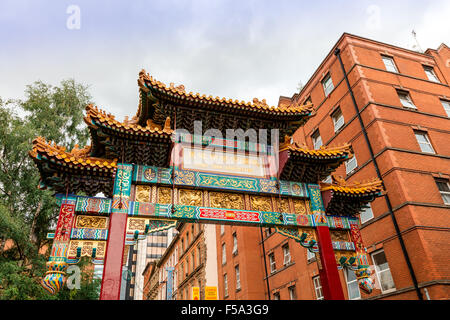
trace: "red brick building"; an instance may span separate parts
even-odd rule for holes
[[[162,257],[157,261],[148,263],[144,271],[144,289],[143,300],[192,300],[192,287],[199,287],[199,300],[205,300],[205,287],[217,287],[217,259],[216,249],[214,245],[207,246],[208,243],[215,244],[215,225],[194,224],[188,223],[179,223],[176,228],[177,233],[169,245]],[[169,285],[169,268],[173,268],[172,279],[172,294],[170,294]]]
[[[361,231],[379,286],[370,296],[360,291],[352,273],[341,272],[341,282],[347,299],[448,299],[450,295],[450,89],[450,48],[443,43],[438,49],[421,53],[344,33],[300,92],[292,97],[280,97],[279,105],[293,101],[301,103],[313,102],[317,114],[295,133],[294,140],[311,148],[342,145],[346,142],[352,143],[355,157],[339,168],[335,174],[350,182],[361,181],[376,177],[383,181],[387,194],[377,199],[361,215]],[[262,234],[258,228],[225,227],[223,235],[218,225],[217,236],[219,295],[221,299],[267,299],[269,293],[271,299],[320,299],[322,295],[316,260],[292,240],[266,230]],[[233,255],[233,247],[237,247],[237,252]]]

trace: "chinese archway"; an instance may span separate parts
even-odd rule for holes
[[[42,285],[51,293],[56,293],[64,284],[68,266],[79,262],[82,257],[90,257],[93,263],[104,265],[100,299],[119,299],[124,255],[128,247],[151,233],[174,227],[177,222],[226,224],[271,227],[318,255],[318,263],[325,299],[344,299],[338,271],[342,267],[355,271],[360,287],[369,294],[373,288],[366,251],[360,235],[358,214],[364,206],[383,193],[381,182],[376,180],[351,185],[342,180],[328,184],[320,183],[339,166],[353,156],[350,145],[310,150],[288,138],[314,114],[312,105],[272,107],[254,98],[253,103],[189,93],[181,86],[167,86],[151,77],[144,70],[139,73],[139,106],[136,116],[119,123],[113,116],[91,105],[87,106],[85,120],[90,132],[91,145],[81,149],[77,146],[71,151],[39,137],[34,140],[30,155],[36,163],[41,176],[39,187],[53,190],[60,206],[59,216],[47,269]],[[269,134],[271,143],[256,143],[251,141],[221,138],[207,133],[212,127],[224,135],[227,129],[266,130]],[[235,156],[229,162],[210,165],[193,161],[198,158],[224,156],[231,153]],[[195,123],[201,122],[202,130],[196,133]],[[213,147],[220,151],[207,153]],[[96,197],[100,192],[106,197]]]

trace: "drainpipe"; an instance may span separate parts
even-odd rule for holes
[[[370,141],[357,105],[357,103],[352,89],[340,54],[341,50],[337,47],[334,53],[337,57],[340,63],[347,86],[349,90],[356,113],[367,145],[370,153],[371,158],[373,163],[379,180],[382,181],[382,185],[386,190],[385,185],[376,160],[374,154]],[[390,215],[395,229],[396,234],[399,240],[403,254],[405,259],[419,300],[423,300],[422,294],[418,286],[418,284],[410,259],[395,216],[394,214],[392,205],[386,193],[384,196],[388,209]]]
[[[265,249],[264,238],[263,234],[262,227],[260,227],[261,242],[262,244],[263,256],[264,262],[266,283],[268,295],[268,300],[271,300],[271,295],[270,291],[268,274],[267,267],[266,258],[265,253],[266,253]]]

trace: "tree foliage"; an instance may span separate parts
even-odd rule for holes
[[[88,141],[88,131],[82,126],[84,108],[91,100],[87,87],[70,79],[61,82],[57,87],[38,81],[25,88],[25,99],[3,101],[0,97],[0,299],[44,299],[67,298],[94,298],[89,292],[97,292],[91,285],[97,282],[84,281],[84,287],[71,295],[50,296],[40,285],[40,280],[45,273],[45,263],[48,259],[49,251],[51,244],[45,237],[56,225],[59,210],[51,191],[45,191],[37,189],[40,174],[28,154],[32,147],[32,140],[39,135],[65,146],[70,150],[76,143],[82,146]]]

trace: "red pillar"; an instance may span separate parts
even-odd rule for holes
[[[129,199],[131,192],[132,165],[119,164],[116,174],[114,187],[107,244],[106,248],[103,275],[100,296],[100,300],[119,300],[122,275],[122,270],[126,231]]]
[[[100,300],[120,300],[120,291],[122,275],[122,270],[124,250],[125,238],[127,219],[127,215],[122,213],[116,213],[110,217],[110,223],[108,235],[108,240],[106,249],[102,283],[101,287]]]
[[[317,226],[316,231],[317,229],[318,242],[320,253],[320,258],[322,267],[320,271],[320,277],[325,300],[343,300],[345,299],[341,284],[335,256],[330,234],[329,228],[325,226]]]

